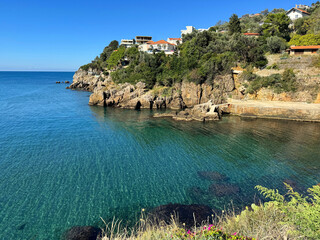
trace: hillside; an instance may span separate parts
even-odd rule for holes
[[[213,105],[227,103],[228,99],[270,101],[284,101],[314,103],[319,103],[320,65],[320,59],[319,54],[307,55],[288,55],[285,51],[292,42],[302,45],[313,44],[320,44],[319,32],[314,25],[319,22],[320,10],[319,4],[314,4],[310,10],[310,16],[292,22],[283,9],[275,9],[271,12],[265,11],[255,15],[246,15],[240,18],[235,14],[231,16],[229,23],[220,23],[206,31],[195,31],[190,34],[183,35],[182,42],[177,45],[174,54],[168,55],[161,51],[152,53],[141,51],[137,45],[127,48],[119,45],[117,41],[112,41],[93,62],[83,66],[75,73],[70,89],[80,89],[93,92],[90,98],[89,104],[103,106],[138,109],[142,108],[151,109],[160,109],[165,108],[180,110],[209,102]],[[209,118],[202,114],[209,109],[202,110],[201,117],[195,117],[201,121]],[[255,31],[259,36],[244,34],[249,31]]]

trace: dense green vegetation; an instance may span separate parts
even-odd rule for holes
[[[198,84],[203,83],[213,84],[214,78],[219,74],[230,72],[231,68],[240,63],[246,66],[251,65],[257,67],[262,67],[267,64],[266,58],[264,56],[264,51],[258,39],[245,37],[239,33],[231,35],[222,34],[211,31],[207,31],[197,34],[189,40],[184,42],[179,48],[180,55],[167,56],[163,53],[151,54],[136,52],[136,55],[132,55],[130,63],[128,67],[120,69],[112,73],[113,80],[116,82],[126,82],[135,83],[139,81],[144,81],[150,89],[156,84],[164,86],[171,86],[175,83],[180,82],[184,80],[194,82]],[[128,51],[134,51],[128,48],[124,55],[125,57]]]
[[[303,46],[312,45],[320,45],[320,34],[307,34],[305,35],[294,35],[292,39],[290,40],[289,45]]]
[[[273,74],[269,76],[265,77],[262,77],[255,74],[250,71],[247,71],[243,72],[242,76],[241,76],[244,81],[248,81],[245,83],[246,91],[251,94],[255,94],[256,93],[262,88],[272,88],[276,93],[287,92],[292,92],[296,91],[297,87],[297,84],[296,77],[292,69],[286,69],[281,76],[281,74]]]
[[[316,2],[310,10],[311,16],[296,20],[291,28],[291,20],[287,17],[284,9],[274,9],[270,13],[267,9],[258,14],[251,15],[247,14],[239,18],[235,13],[231,16],[229,22],[219,22],[207,31],[201,32],[196,31],[191,34],[185,35],[175,54],[168,56],[162,52],[151,54],[139,52],[136,45],[127,49],[119,45],[117,41],[112,41],[95,60],[80,68],[86,71],[90,69],[107,74],[111,71],[113,82],[122,83],[126,82],[133,83],[144,81],[149,89],[156,85],[170,87],[182,81],[189,81],[199,84],[204,83],[213,84],[216,76],[230,72],[231,68],[237,66],[263,68],[267,63],[265,56],[266,52],[275,53],[281,53],[290,45],[315,45],[320,44],[320,35],[316,33],[320,32],[320,3]],[[250,82],[249,92],[255,92],[262,87],[271,87],[279,91],[295,91],[294,77],[289,77],[290,82],[285,83],[286,79],[284,76],[276,75],[265,78],[256,77]],[[242,35],[246,32],[261,33],[259,38]]]

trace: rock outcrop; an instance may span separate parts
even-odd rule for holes
[[[144,83],[140,82],[134,85],[129,83],[121,84],[117,84],[113,83],[109,73],[106,75],[102,72],[98,72],[91,69],[87,71],[80,69],[74,75],[72,84],[67,88],[72,89],[78,89],[92,92],[89,101],[89,105],[110,106],[123,108],[136,109],[144,108],[149,109],[164,109],[166,108],[178,110],[195,107],[193,106],[206,103],[210,101],[216,104],[223,103],[227,98],[227,94],[233,91],[235,87],[233,79],[231,75],[217,76],[213,85],[203,84],[197,84],[190,82],[177,83],[172,88],[166,87],[156,86],[152,89],[147,89]]]
[[[93,92],[97,87],[106,86],[110,80],[110,76],[106,76],[101,72],[97,72],[92,70],[86,71],[79,69],[74,75],[72,84],[66,89],[74,89],[88,91]]]
[[[213,212],[211,208],[205,205],[192,204],[190,205],[174,204],[170,203],[168,204],[157,207],[150,211],[149,216],[150,217],[155,219],[155,222],[160,221],[158,222],[164,221],[169,224],[172,220],[173,216],[180,224],[184,224],[186,228],[194,227],[196,223],[198,225],[204,221],[208,221],[208,220],[212,219]]]
[[[64,234],[63,239],[68,240],[96,240],[98,236],[99,237],[101,233],[101,229],[95,227],[89,226],[75,226],[71,228]]]
[[[152,89],[148,89],[142,81],[135,84],[126,83],[122,84],[117,84],[113,82],[108,72],[96,72],[91,69],[87,71],[79,69],[74,76],[73,83],[67,88],[74,89],[78,89],[92,92],[88,104],[109,107],[113,107],[133,109],[171,109],[176,111],[153,115],[156,117],[170,117],[176,120],[190,121],[194,120],[199,121],[206,121],[219,120],[223,114],[231,114],[243,116],[250,116],[262,118],[270,118],[309,121],[320,121],[320,111],[318,107],[307,105],[306,102],[311,103],[320,103],[320,94],[316,90],[308,91],[308,87],[316,86],[314,78],[306,88],[294,93],[276,93],[271,89],[262,88],[256,94],[252,95],[246,93],[246,89],[235,74],[229,74],[221,76],[216,76],[212,85],[206,83],[200,84],[185,81],[181,83],[178,83],[171,87],[160,86],[156,86]],[[281,106],[275,102],[288,102],[288,106]]]

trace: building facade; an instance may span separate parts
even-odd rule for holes
[[[181,38],[183,35],[190,34],[195,31],[195,28],[192,26],[186,26],[186,30],[181,30]]]
[[[120,44],[121,46],[125,46],[126,48],[130,47],[135,44],[135,40],[133,39],[122,39]]]
[[[178,43],[181,44],[182,43],[182,39],[180,38],[168,38],[167,41],[168,42],[175,45],[178,45]]]
[[[306,11],[301,9],[300,9],[296,7],[294,8],[293,8],[287,11],[286,15],[293,21],[297,20],[297,19],[305,17],[310,15],[311,14]]]
[[[141,45],[139,44],[144,44],[152,40],[152,37],[150,36],[136,36],[135,38],[136,44]]]
[[[159,40],[161,41],[157,41],[152,43],[147,44],[149,45],[148,50],[147,52],[150,53],[150,54],[155,52],[155,53],[163,51],[165,54],[169,55],[173,54],[177,46],[164,40]]]
[[[289,51],[290,53],[290,55],[307,55],[316,54],[320,49],[320,45],[314,45],[312,46],[291,46]]]

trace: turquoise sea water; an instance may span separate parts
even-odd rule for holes
[[[255,185],[260,184],[269,187],[282,188],[282,182],[287,179],[295,182],[302,189],[320,183],[320,124],[299,122],[255,119],[246,120],[236,117],[224,117],[222,121],[206,123],[192,122],[177,122],[167,119],[152,119],[150,110],[136,111],[87,106],[89,93],[85,92],[66,90],[66,84],[55,84],[56,81],[72,81],[72,73],[0,72],[0,239],[58,239],[65,230],[75,225],[101,225],[100,217],[107,220],[114,217],[134,222],[142,208],[150,208],[171,202],[188,204],[195,203],[206,204],[215,209],[221,209],[232,201],[239,206],[253,202],[257,193],[254,189]],[[212,182],[200,178],[197,171],[216,171],[229,177],[228,183],[236,185],[240,188],[240,194],[220,197],[206,191]]]

